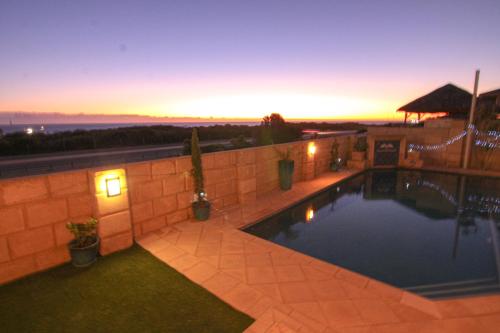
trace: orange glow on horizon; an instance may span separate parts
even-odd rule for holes
[[[9,97],[0,99],[0,111],[13,110],[43,112],[55,112],[67,114],[106,115],[139,115],[155,117],[186,118],[193,118],[205,120],[247,121],[258,120],[271,113],[279,113],[288,121],[312,120],[349,121],[403,121],[403,115],[395,110],[415,96],[397,82],[380,82],[373,79],[354,76],[347,78],[336,78],[312,73],[275,77],[260,73],[256,73],[250,76],[224,75],[207,78],[185,76],[166,79],[162,78],[150,80],[121,80],[107,79],[78,81],[59,81],[51,82],[44,86],[30,87],[17,87]]]
[[[339,96],[295,94],[285,94],[226,95],[184,100],[166,106],[169,110],[168,115],[176,117],[229,118],[259,118],[264,115],[276,112],[281,114],[287,120],[311,119],[324,120],[330,119],[337,120],[369,120],[402,118],[395,113],[395,108],[389,103],[375,100],[361,99]]]
[[[359,121],[375,120],[384,121],[401,121],[404,115],[395,111],[405,100],[378,99],[375,94],[368,96],[355,96],[347,91],[342,94],[328,94],[326,88],[320,85],[316,86],[316,91],[312,88],[293,86],[289,91],[270,86],[261,86],[258,90],[255,83],[223,89],[221,81],[213,88],[203,87],[205,83],[194,83],[190,86],[185,82],[176,87],[170,83],[158,82],[151,82],[143,85],[129,84],[115,86],[104,84],[98,87],[83,87],[79,90],[69,86],[66,91],[38,91],[28,98],[13,98],[0,102],[0,110],[22,110],[42,112],[56,112],[65,114],[106,115],[138,115],[162,118],[164,117],[201,120],[251,121],[260,120],[263,116],[273,113],[279,113],[288,121],[312,120]],[[203,91],[203,94],[197,94],[192,91]]]

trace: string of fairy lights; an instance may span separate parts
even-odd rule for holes
[[[420,144],[408,144],[408,152],[416,151],[420,152],[441,150],[454,143],[461,140],[465,137],[470,133],[472,133],[476,136],[474,142],[475,145],[481,147],[489,149],[500,149],[500,132],[492,130],[488,131],[480,131],[472,124],[470,124],[467,129],[456,135],[448,139],[444,142],[439,144],[424,145]]]
[[[483,195],[475,194],[469,194],[467,197],[467,203],[474,205],[475,209],[481,213],[498,214],[500,213],[500,197],[487,196]],[[425,180],[417,180],[416,185],[420,187],[424,187],[428,188],[437,192],[453,205],[455,206],[459,206],[457,198],[452,194],[447,191],[439,185],[429,181]],[[411,186],[410,183],[406,183],[406,189],[409,190]]]

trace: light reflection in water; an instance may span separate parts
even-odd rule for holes
[[[306,211],[306,217],[305,219],[306,223],[311,223],[314,217],[314,210],[312,206],[310,206]]]

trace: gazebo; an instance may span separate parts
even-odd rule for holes
[[[407,120],[412,114],[416,114],[420,122],[422,114],[443,114],[446,116],[453,118],[466,118],[469,112],[471,104],[472,96],[469,92],[454,85],[449,83],[423,96],[418,98],[407,104],[401,107],[396,111],[401,112],[405,112],[405,118],[404,123],[406,124]]]
[[[485,92],[480,95],[479,96],[479,103],[487,107],[492,107],[496,108],[497,112],[497,120],[500,116],[500,89],[496,89],[491,91]]]

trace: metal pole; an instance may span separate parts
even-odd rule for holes
[[[463,161],[463,168],[466,169],[469,167],[470,158],[473,132],[472,127],[474,123],[474,119],[476,106],[477,94],[479,77],[480,71],[476,69],[475,78],[474,90],[473,92],[472,99],[469,116],[469,119],[467,127],[467,133],[466,142]]]

